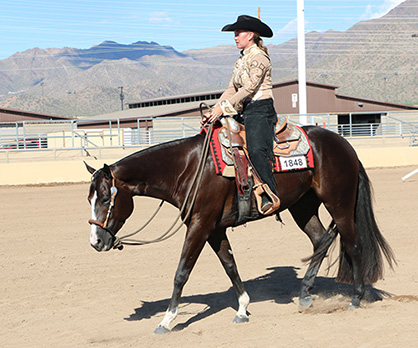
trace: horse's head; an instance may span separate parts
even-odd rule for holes
[[[96,170],[85,163],[87,169],[92,175],[92,179],[88,199],[91,205],[91,218],[89,222],[91,225],[90,244],[98,251],[107,251],[115,246],[116,234],[121,228],[126,220],[131,214],[133,210],[133,201],[132,196],[126,184],[115,178],[110,167],[106,163],[102,169]]]

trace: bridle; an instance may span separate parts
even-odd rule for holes
[[[112,178],[112,185],[110,189],[110,195],[111,193],[110,201],[107,214],[104,222],[103,223],[99,221],[92,219],[88,220],[89,224],[93,224],[100,227],[106,231],[111,234],[115,241],[113,245],[113,248],[117,248],[121,250],[123,247],[118,238],[107,226],[111,213],[112,210],[115,205],[115,200],[118,190],[116,186],[116,180],[112,171],[110,169],[110,171]]]

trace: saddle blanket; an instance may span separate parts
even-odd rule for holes
[[[276,173],[310,169],[314,168],[313,152],[307,135],[301,127],[292,124],[290,126],[292,130],[291,134],[295,138],[289,141],[292,142],[297,141],[298,144],[296,148],[291,151],[282,150],[288,147],[289,142],[285,141],[285,145],[283,147],[283,143],[277,143],[277,135],[276,138],[276,142],[274,145],[274,154],[273,171]],[[218,126],[217,125],[213,127],[213,132],[210,143],[211,152],[214,162],[216,174],[228,177],[234,177],[235,175],[232,158],[228,147],[229,141],[226,141],[226,127]],[[206,132],[207,128],[203,128],[201,132]]]

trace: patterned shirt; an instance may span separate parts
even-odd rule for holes
[[[264,99],[273,98],[271,76],[271,65],[269,56],[255,44],[241,52],[241,56],[236,62],[230,83],[222,95],[217,103],[222,109],[224,115],[234,115],[243,111],[243,106],[244,102],[249,102]]]

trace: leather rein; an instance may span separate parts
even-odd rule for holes
[[[88,220],[89,224],[98,226],[111,234],[114,239],[112,248],[115,249],[122,250],[124,245],[144,245],[163,241],[175,235],[180,230],[183,225],[181,224],[175,228],[175,227],[183,214],[186,210],[187,203],[190,200],[189,208],[182,220],[182,223],[188,219],[193,208],[203,174],[205,163],[210,147],[210,141],[213,129],[213,123],[211,123],[208,128],[204,142],[201,156],[199,160],[198,166],[179,213],[173,224],[160,236],[152,240],[146,240],[132,239],[132,237],[142,231],[153,219],[157,214],[165,201],[162,200],[156,210],[145,224],[137,230],[133,232],[120,237],[117,237],[107,226],[112,210],[115,205],[115,201],[118,190],[116,186],[116,179],[112,171],[110,171],[112,178],[112,185],[110,189],[111,196],[107,214],[104,223],[92,219]],[[206,103],[201,103],[200,108],[201,116],[204,117],[202,107],[204,106],[211,109]],[[194,193],[191,192],[194,187]]]

